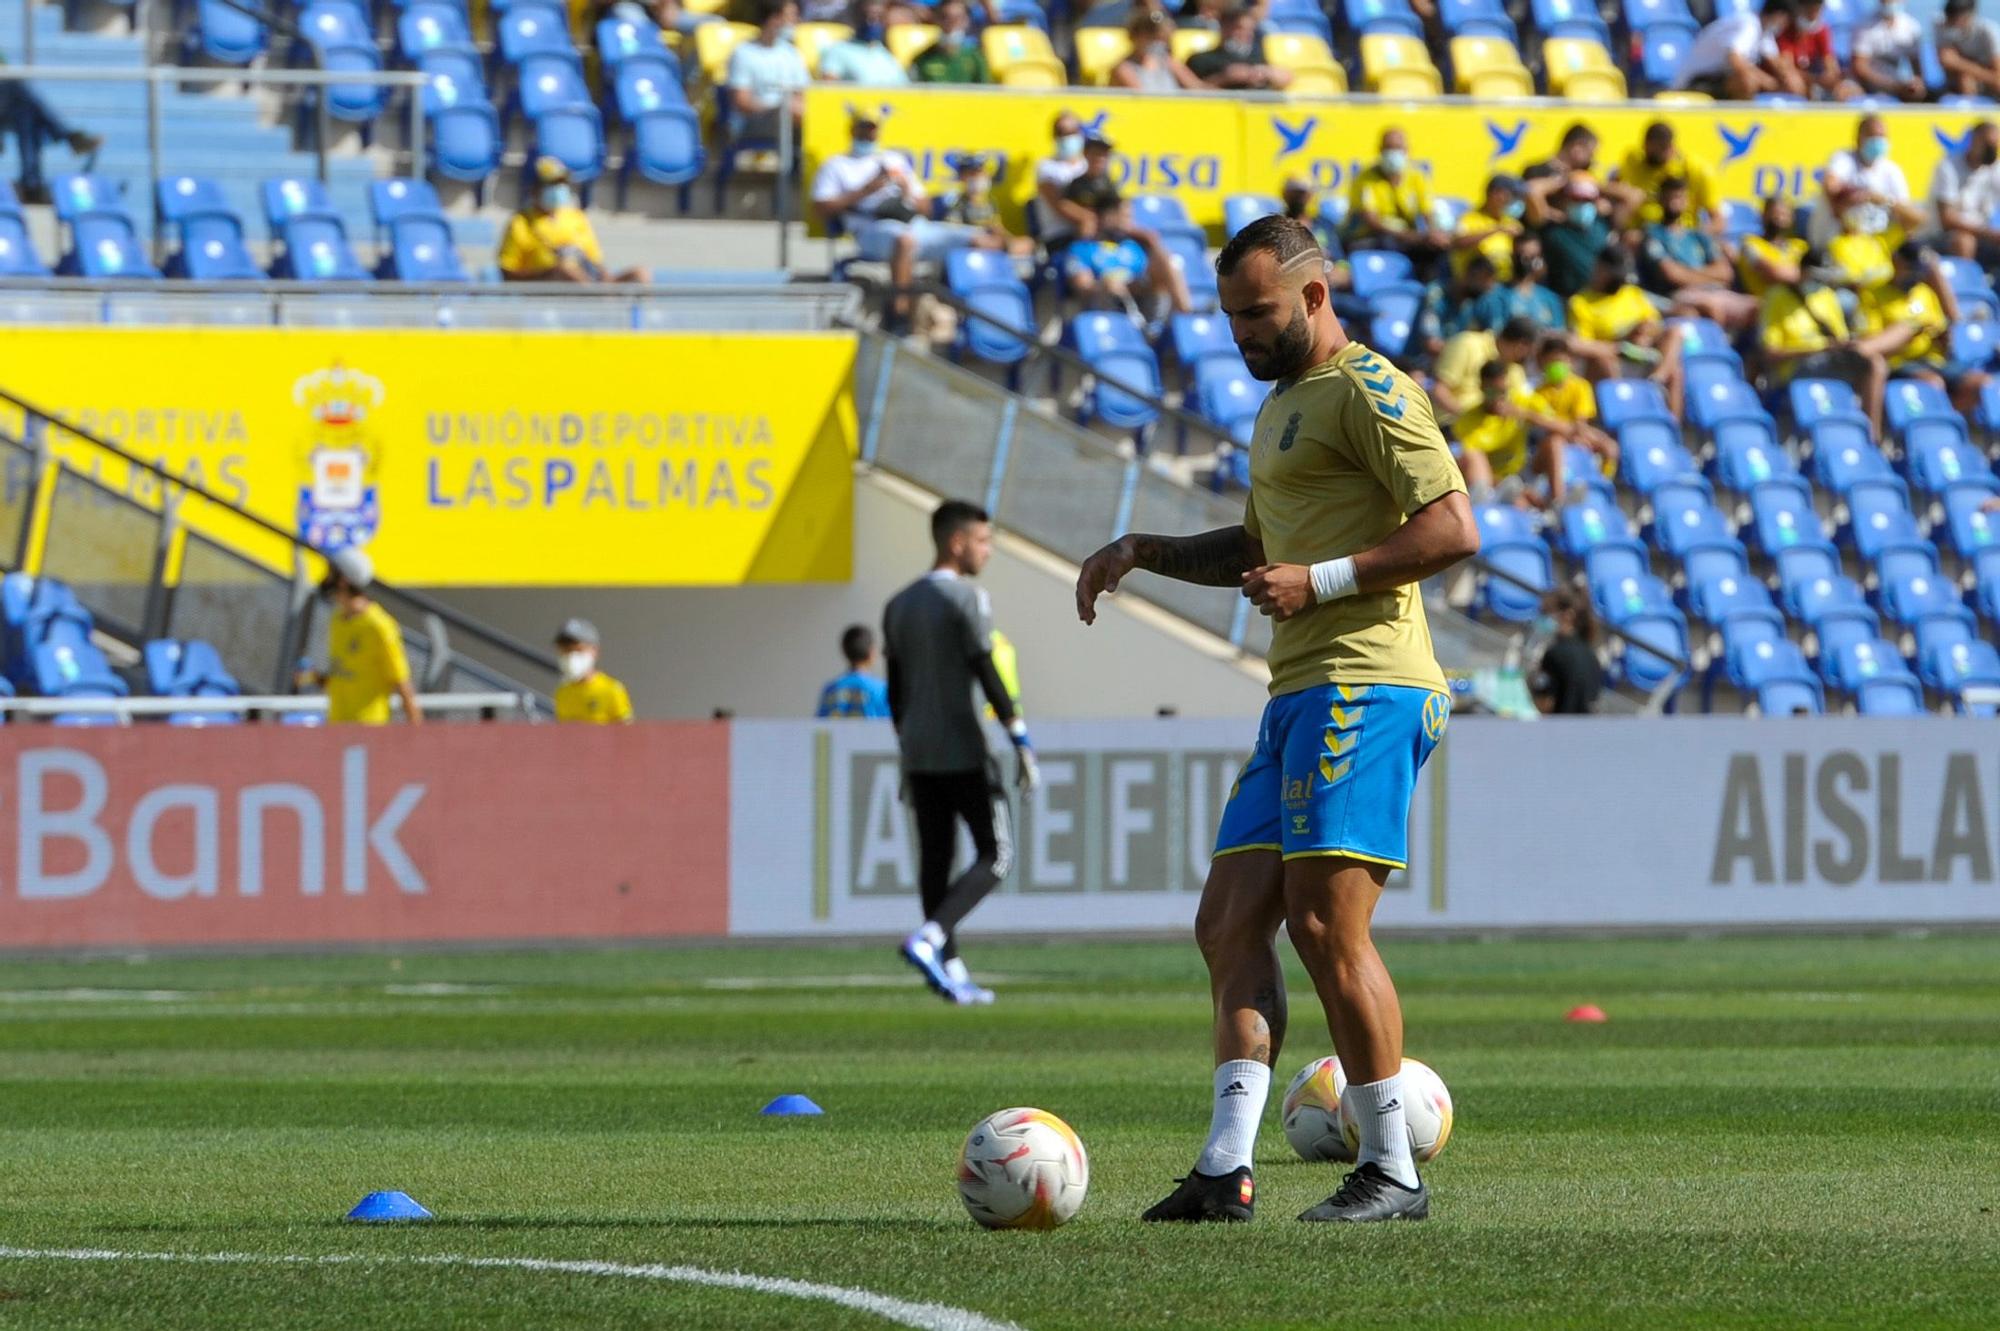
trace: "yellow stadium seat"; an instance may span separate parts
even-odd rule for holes
[[[1294,94],[1327,95],[1345,94],[1348,90],[1345,71],[1334,58],[1323,39],[1313,34],[1273,33],[1263,39],[1264,58],[1269,65],[1291,70],[1293,77],[1287,91]]]
[[[1415,38],[1399,34],[1369,34],[1362,37],[1360,47],[1366,91],[1389,97],[1434,97],[1443,95],[1442,80],[1423,43]]]
[[[1709,94],[1693,90],[1668,90],[1655,93],[1653,101],[1666,104],[1691,105],[1711,104],[1714,100]]]
[[[995,81],[1005,87],[1059,88],[1067,85],[1067,72],[1045,34],[1037,28],[1024,24],[990,25],[982,35],[982,50]]]
[[[1177,29],[1172,38],[1172,52],[1175,59],[1185,62],[1193,56],[1214,49],[1220,45],[1220,32],[1196,28]]]
[[[854,31],[849,25],[829,22],[805,22],[797,25],[794,31],[794,42],[809,72],[817,78],[822,56],[827,48],[852,39]]]
[[[1489,36],[1466,36],[1453,38],[1450,44],[1450,54],[1455,76],[1455,91],[1481,97],[1518,97],[1533,96],[1535,91],[1532,76],[1522,63],[1515,47],[1506,40]]]
[[[914,23],[905,23],[890,27],[886,34],[886,43],[893,56],[907,68],[916,57],[935,44],[941,35],[941,28],[935,25]]]
[[[725,16],[730,6],[730,0],[685,0],[682,7],[695,14],[717,16]]]
[[[1130,40],[1122,28],[1083,27],[1074,31],[1074,43],[1079,72],[1083,83],[1090,86],[1109,86],[1113,70],[1131,54]]]
[[[1550,95],[1572,100],[1623,101],[1626,97],[1626,86],[1623,74],[1612,62],[1609,52],[1595,40],[1571,38],[1550,38],[1543,44],[1543,55]]]
[[[731,54],[736,46],[758,34],[759,29],[748,23],[719,21],[700,25],[694,29],[697,63],[709,84],[719,86],[725,82]]]

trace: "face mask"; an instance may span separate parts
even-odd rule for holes
[[[796,25],[786,23],[779,31],[778,36],[780,40],[789,43],[794,42],[796,34]]]
[[[1570,379],[1573,367],[1566,361],[1554,361],[1545,366],[1543,370],[1543,376],[1544,382],[1552,386],[1559,386]]]
[[[1503,215],[1507,218],[1517,220],[1524,216],[1526,206],[1522,200],[1517,199],[1508,203],[1503,210]]]
[[[854,139],[852,149],[853,155],[859,157],[869,157],[875,155],[879,150],[878,141],[873,139]]]
[[[1545,262],[1540,255],[1536,253],[1520,265],[1522,271],[1531,276],[1538,276],[1545,271]]]
[[[553,185],[544,188],[541,192],[541,201],[545,210],[552,211],[571,206],[574,199],[573,191],[566,185]]]
[[[588,676],[594,668],[596,654],[587,650],[573,650],[563,653],[559,658],[559,666],[565,682],[577,682]]]
[[[1148,54],[1154,58],[1165,59],[1170,55],[1171,49],[1169,43],[1156,41],[1148,45],[1147,50]]]
[[[1400,175],[1407,166],[1408,161],[1406,149],[1386,149],[1382,151],[1380,164],[1384,173],[1390,175]]]
[[[965,33],[956,31],[942,33],[940,39],[942,45],[949,50],[956,50],[963,46],[965,39]]]
[[[1567,215],[1571,222],[1578,226],[1588,228],[1596,223],[1598,216],[1598,206],[1594,201],[1569,205]]]
[[[1872,163],[1881,159],[1888,153],[1889,143],[1885,136],[1873,136],[1862,141],[1860,145],[1860,157],[1863,162]]]
[[[1248,58],[1254,53],[1254,42],[1229,42],[1224,44],[1224,50],[1231,55],[1240,58]]]
[[[1555,617],[1545,614],[1536,617],[1531,626],[1530,636],[1539,637],[1551,637],[1555,635],[1557,628]]]
[[[1082,154],[1084,137],[1080,134],[1068,134],[1058,138],[1056,142],[1057,156],[1064,160],[1073,160]]]
[[[865,43],[875,43],[881,41],[885,32],[884,26],[880,23],[868,23],[862,25],[858,32],[859,40]]]
[[[990,180],[984,176],[975,176],[966,181],[965,186],[966,193],[972,198],[983,198],[990,192]]]

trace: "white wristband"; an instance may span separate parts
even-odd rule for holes
[[[1317,601],[1323,604],[1354,594],[1357,588],[1355,560],[1350,556],[1314,563],[1310,568],[1310,582]]]

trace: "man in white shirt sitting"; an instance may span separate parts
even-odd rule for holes
[[[1037,237],[1052,255],[1078,236],[1090,234],[1096,220],[1090,210],[1066,196],[1070,185],[1088,169],[1085,128],[1080,118],[1067,108],[1058,114],[1052,126],[1054,154],[1036,165],[1036,195],[1030,204]]]
[[[797,20],[797,6],[789,0],[764,0],[758,36],[739,43],[731,53],[726,76],[727,99],[736,138],[776,141],[782,108],[789,100],[795,142],[803,119],[803,90],[810,82],[810,73],[789,35]]]
[[[1675,88],[1701,92],[1719,100],[1752,101],[1758,94],[1780,92],[1804,97],[1808,90],[1803,76],[1795,64],[1781,56],[1775,39],[1793,20],[1793,0],[1766,0],[1761,13],[1738,13],[1719,18],[1702,29],[1690,46],[1674,79]]]
[[[1823,243],[1838,233],[1880,235],[1896,225],[1913,234],[1924,222],[1924,213],[1913,205],[1904,171],[1889,157],[1889,140],[1883,119],[1873,114],[1863,117],[1857,128],[1856,148],[1837,151],[1823,172],[1828,209],[1816,209],[1812,231],[1816,243]]]
[[[2000,227],[1995,226],[1994,215],[2000,208],[2000,125],[1984,120],[1971,129],[1964,152],[1943,157],[1934,173],[1930,189],[1930,201],[1941,236],[1941,248],[1951,255],[1976,259],[1981,267],[1990,271],[2000,264]]]
[[[1851,73],[1867,93],[1891,96],[1909,102],[1927,101],[1928,91],[1922,75],[1921,50],[1924,36],[1920,24],[1908,13],[1903,0],[1885,0],[1877,12],[1853,37]]]

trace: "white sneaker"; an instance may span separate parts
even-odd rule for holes
[[[966,1006],[980,1006],[994,1004],[995,996],[992,991],[968,980],[955,985],[950,996],[957,1005]]]

